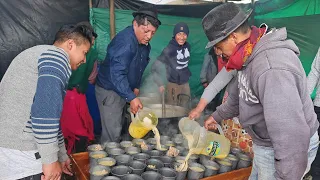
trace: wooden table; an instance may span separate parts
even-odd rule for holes
[[[89,161],[88,152],[84,152],[82,153],[72,154],[71,157],[72,163],[73,165],[72,166],[74,173],[75,176],[77,180],[89,180]],[[210,177],[204,178],[201,180],[247,180],[251,172],[251,167],[247,168],[237,170],[222,174],[217,175]]]

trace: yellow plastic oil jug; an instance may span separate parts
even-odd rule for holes
[[[132,122],[130,123],[129,130],[129,134],[134,138],[138,139],[142,138],[151,130],[157,126],[158,122],[158,118],[152,111],[152,110],[145,107],[143,109],[138,111],[137,114],[133,115],[135,114],[131,113],[131,118]]]
[[[230,140],[225,137],[221,127],[218,125],[219,134],[213,133],[215,132],[208,131],[203,127],[200,126],[199,123],[186,117],[182,118],[179,122],[179,128],[181,132],[185,137],[188,141],[188,145],[190,150],[195,154],[201,154],[221,159],[226,158],[230,151]]]

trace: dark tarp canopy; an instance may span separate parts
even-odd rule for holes
[[[205,2],[203,3],[196,4],[176,5],[156,5],[157,9],[160,14],[175,16],[190,17],[197,18],[201,18],[208,12],[215,7],[223,3],[219,2]],[[136,11],[142,5],[147,3],[142,1],[136,0],[114,0],[115,7],[116,9],[129,10]],[[96,0],[93,6],[96,8],[109,8],[109,0]]]
[[[6,70],[15,56],[19,54],[22,51],[33,46],[41,44],[52,44],[54,39],[54,35],[63,24],[70,24],[89,20],[89,15],[88,0],[10,0],[2,0],[0,3],[0,73],[0,80],[1,80]]]

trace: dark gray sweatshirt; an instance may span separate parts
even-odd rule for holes
[[[203,85],[203,83],[208,83],[208,84],[214,79],[218,72],[217,58],[216,55],[212,55],[208,53],[206,54],[205,54],[200,75],[200,81]]]
[[[228,119],[239,115],[240,122],[242,126],[248,133],[252,137],[253,143],[260,146],[273,147],[275,155],[275,167],[276,171],[275,175],[276,179],[295,180],[300,180],[307,166],[309,142],[311,137],[317,130],[319,125],[307,87],[307,81],[305,73],[301,63],[298,57],[299,53],[299,49],[292,40],[287,40],[287,33],[285,27],[277,30],[273,30],[261,38],[254,48],[252,54],[248,59],[243,67],[238,73],[237,81],[232,82],[229,87],[229,96],[226,102],[218,108],[213,114],[214,119],[219,122],[223,119]]]

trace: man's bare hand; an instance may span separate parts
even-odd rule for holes
[[[162,93],[164,93],[165,89],[165,87],[164,86],[160,86],[159,88],[159,92]]]
[[[71,168],[71,160],[68,158],[67,160],[61,163],[61,166],[63,173],[67,174],[71,176],[73,176],[73,174]]]
[[[43,164],[42,166],[43,174],[45,174],[41,176],[41,180],[60,180],[61,178],[62,171],[61,166],[59,162],[53,162],[55,163],[47,164]]]
[[[217,123],[211,115],[205,120],[204,125],[204,127],[208,130],[210,130],[215,129],[213,130],[217,129]]]
[[[208,104],[206,100],[202,98],[201,98],[197,106],[197,107],[192,110],[191,111],[189,114],[189,118],[192,119],[196,119],[200,117],[202,112],[203,112],[207,104]]]
[[[140,98],[137,98],[133,99],[130,103],[130,109],[133,114],[135,114],[139,111],[138,110],[143,108],[143,106],[140,100],[138,99]]]
[[[202,84],[205,89],[208,85],[208,83],[204,83]]]
[[[202,112],[203,111],[196,109],[198,108],[195,108],[191,110],[189,114],[189,119],[196,119],[200,117]]]
[[[133,91],[136,96],[140,95],[139,94],[139,89],[135,88],[134,91]]]

